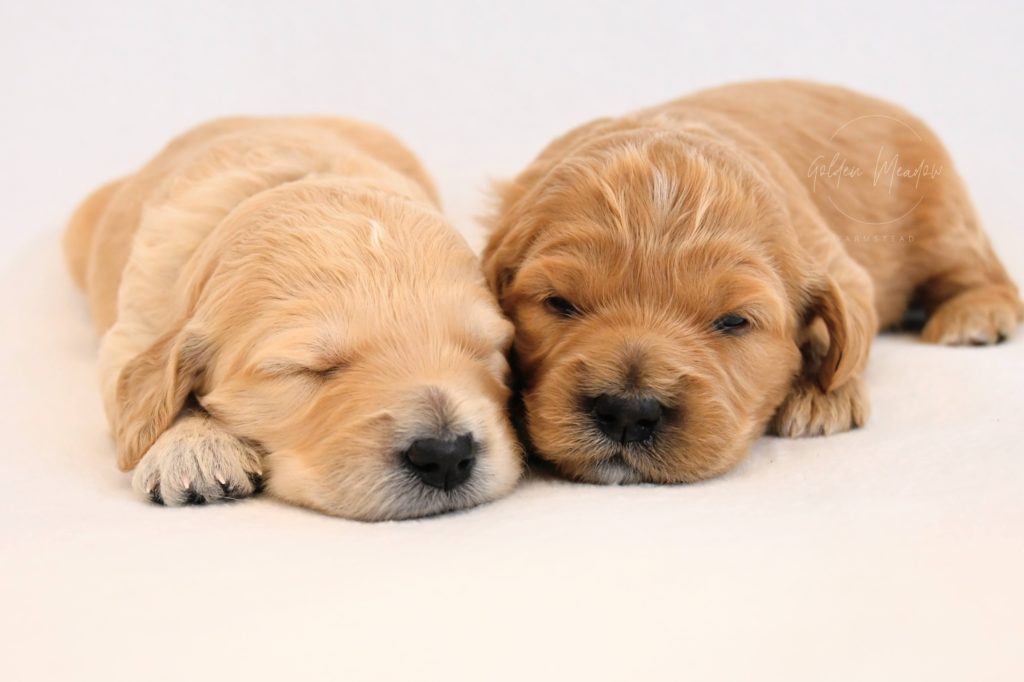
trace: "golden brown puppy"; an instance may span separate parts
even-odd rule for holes
[[[100,364],[105,409],[116,439],[120,468],[135,469],[133,487],[156,501],[174,505],[250,495],[265,475],[269,492],[291,502],[345,517],[376,519],[414,517],[478,504],[510,491],[522,468],[506,413],[507,348],[512,336],[467,244],[439,215],[435,191],[415,157],[390,135],[370,125],[339,119],[221,119],[193,130],[173,142],[137,174],[102,187],[79,208],[67,230],[66,248],[73,277],[86,290],[102,340]]]
[[[483,258],[489,281],[516,327],[514,349],[522,386],[527,432],[535,450],[569,476],[592,482],[686,482],[720,474],[735,465],[765,428],[785,436],[828,434],[863,425],[869,410],[862,375],[875,332],[899,321],[911,303],[921,304],[930,316],[922,334],[926,342],[987,345],[1010,335],[1023,317],[1017,290],[993,253],[952,164],[939,141],[920,121],[893,105],[838,88],[799,82],[759,82],[722,87],[617,119],[599,119],[556,140],[503,192],[496,227]]]

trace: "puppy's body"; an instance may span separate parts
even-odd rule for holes
[[[117,441],[119,466],[136,470],[135,487],[170,504],[249,494],[265,468],[271,493],[333,514],[372,519],[422,515],[475,504],[506,492],[518,477],[518,459],[506,421],[503,349],[511,332],[489,296],[470,249],[437,213],[435,191],[416,159],[392,136],[365,123],[325,119],[227,119],[206,124],[177,139],[136,175],[102,187],[75,212],[65,240],[73,276],[86,290],[102,340],[100,366],[104,404]],[[455,448],[465,448],[459,480],[418,473],[404,458],[423,459],[422,448]],[[201,407],[184,407],[191,394]]]
[[[860,376],[877,329],[897,322],[913,299],[931,314],[923,333],[925,340],[954,344],[995,342],[1013,331],[1022,317],[1018,292],[993,253],[949,159],[936,137],[918,120],[892,105],[841,89],[799,82],[764,82],[718,88],[618,119],[600,119],[559,138],[505,192],[484,263],[492,283],[517,328],[515,347],[523,381],[528,431],[535,448],[571,476],[594,481],[688,481],[719,474],[735,464],[765,427],[789,436],[830,433],[863,424],[869,410]]]
[[[735,128],[732,137],[746,146],[744,150],[763,161],[784,188],[794,215],[808,210],[800,205],[808,196],[826,227],[840,237],[845,251],[871,275],[879,326],[883,328],[898,323],[916,293],[922,296],[920,302],[932,310],[949,297],[948,288],[965,289],[983,282],[1004,288],[1011,301],[1017,301],[1017,292],[992,250],[952,162],[937,136],[920,120],[895,105],[843,89],[798,82],[768,83],[725,87],[703,92],[665,107],[664,112],[684,120],[714,113],[732,120],[752,137],[748,138]],[[969,342],[969,335],[944,337],[935,323],[926,336],[930,341]],[[792,174],[777,166],[780,159]],[[850,177],[858,168],[866,175]],[[797,237],[806,239],[806,232],[797,230]],[[805,187],[804,193],[794,186],[797,181]],[[1003,328],[1004,335],[1012,332],[1012,325]],[[994,335],[977,340],[994,342]]]

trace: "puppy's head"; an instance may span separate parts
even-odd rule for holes
[[[267,192],[241,206],[218,228],[200,256],[182,308],[190,311],[178,325],[122,371],[119,388],[120,410],[117,433],[122,453],[138,459],[177,413],[190,392],[226,429],[266,450],[267,488],[279,497],[335,515],[371,520],[415,517],[474,505],[507,493],[518,479],[522,463],[506,416],[508,369],[505,356],[513,330],[501,315],[468,247],[434,212],[419,204],[376,193],[348,194],[308,182]]]
[[[763,429],[802,366],[801,346],[809,324],[821,316],[831,336],[829,349],[812,370],[824,387],[844,379],[844,310],[829,279],[811,268],[798,247],[785,208],[751,168],[736,161],[730,151],[700,138],[671,133],[618,130],[575,148],[544,168],[527,169],[533,185],[512,185],[485,257],[485,272],[516,328],[514,353],[524,401],[526,430],[533,449],[569,476],[592,482],[687,482],[719,474],[736,464]]]

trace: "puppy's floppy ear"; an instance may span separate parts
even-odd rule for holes
[[[817,383],[825,393],[841,386],[865,366],[870,345],[871,335],[867,330],[872,323],[857,318],[856,309],[852,309],[851,303],[832,277],[822,274],[814,278],[806,291],[807,301],[803,323],[810,326],[817,317],[823,321],[828,332],[828,346],[817,369]]]
[[[533,236],[534,231],[530,225],[519,221],[518,211],[512,210],[502,216],[502,221],[492,235],[485,249],[482,260],[484,273],[491,291],[501,300],[504,296],[505,290],[514,278],[525,257]]]
[[[145,351],[139,354],[123,367],[118,379],[114,431],[118,454],[118,465],[123,470],[132,469],[177,416],[204,371],[208,358],[208,346],[201,336],[190,330],[182,322],[160,337]]]

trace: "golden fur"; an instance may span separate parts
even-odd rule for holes
[[[474,505],[510,491],[522,467],[506,413],[508,367],[504,355],[512,336],[465,241],[440,217],[435,190],[415,157],[388,133],[366,124],[334,118],[220,119],[180,136],[137,174],[101,187],[74,213],[65,238],[72,276],[86,291],[101,338],[100,366],[104,405],[115,437],[121,469],[136,469],[134,484],[139,491],[171,505],[252,494],[264,474],[270,492],[286,500],[332,514],[363,519],[403,518]],[[466,484],[448,491],[421,485],[400,463],[400,453],[417,438],[451,438],[470,432],[479,447],[473,471]]]
[[[757,82],[717,88],[620,118],[595,120],[554,141],[516,180],[503,187],[495,229],[484,254],[485,273],[515,326],[514,361],[522,387],[526,431],[533,448],[569,476],[592,482],[686,482],[721,474],[735,465],[764,430],[788,436],[828,434],[863,425],[869,410],[862,374],[872,339],[880,328],[896,324],[913,301],[930,314],[922,336],[929,342],[985,344],[1010,336],[1023,317],[1017,290],[993,253],[953,166],[937,138],[918,120],[893,105],[838,88],[800,82]],[[643,442],[613,441],[595,428],[594,397],[608,394],[626,399],[654,399],[665,408],[652,436]],[[736,331],[722,331],[729,314],[748,321]]]

